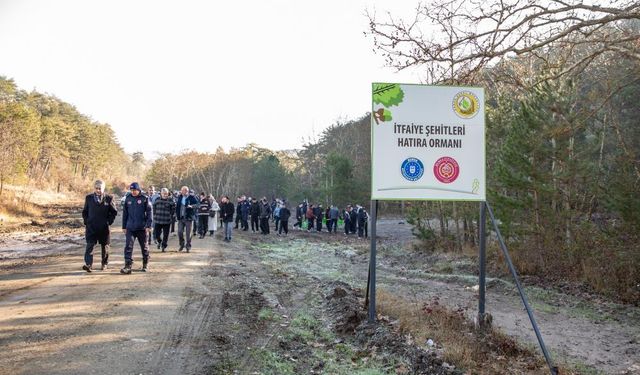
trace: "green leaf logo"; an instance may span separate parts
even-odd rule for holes
[[[470,100],[466,97],[465,96],[462,100],[461,105],[462,109],[466,111],[469,111],[471,108],[472,104]]]
[[[399,84],[387,83],[373,83],[373,102],[376,104],[380,104],[387,108],[395,105],[396,106],[402,102],[404,97],[404,93]]]

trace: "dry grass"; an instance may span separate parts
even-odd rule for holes
[[[417,343],[424,345],[429,338],[434,341],[437,349],[443,349],[444,360],[464,370],[469,374],[548,374],[549,370],[541,356],[523,347],[512,338],[494,329],[490,329],[483,331],[476,330],[474,324],[465,318],[464,310],[455,311],[442,306],[437,299],[418,303],[407,301],[383,290],[379,290],[377,294],[377,306],[380,314],[389,316],[398,321],[398,329],[402,334],[412,336]],[[573,373],[569,370],[561,369],[561,374],[566,375]]]
[[[25,221],[25,218],[38,216],[39,211],[36,206],[32,203],[24,196],[20,196],[13,191],[4,191],[2,196],[0,198],[0,221],[1,225],[19,223]]]
[[[20,186],[5,185],[0,200],[0,226],[22,224],[41,217],[43,213],[43,207],[48,205],[66,203],[77,200],[77,197],[59,193],[35,189],[30,187]]]

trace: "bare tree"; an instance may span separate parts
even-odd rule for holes
[[[483,68],[489,66],[506,57],[529,55],[537,57],[539,62],[551,67],[561,66],[554,75],[558,76],[582,70],[602,54],[617,54],[640,61],[640,29],[637,22],[640,18],[640,2],[636,0],[612,0],[605,6],[596,5],[597,1],[587,2],[580,0],[494,0],[490,2],[461,0],[436,0],[432,2],[419,4],[412,20],[397,19],[387,12],[386,20],[380,20],[375,14],[367,13],[370,23],[369,35],[373,37],[375,49],[385,57],[386,64],[399,70],[419,66],[428,82],[471,82]]]

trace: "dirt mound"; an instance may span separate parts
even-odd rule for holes
[[[333,325],[337,333],[346,334],[353,334],[356,330],[365,320],[367,316],[363,308],[362,299],[363,295],[361,290],[352,288],[347,284],[343,282],[331,282],[325,286],[325,298],[329,305],[328,309],[334,321]]]
[[[358,355],[372,357],[389,364],[397,363],[400,358],[401,363],[396,369],[396,373],[403,374],[463,374],[459,370],[443,361],[435,351],[430,351],[414,344],[411,339],[399,334],[393,324],[383,321],[378,321],[372,324],[368,323],[367,314],[363,306],[363,290],[351,288],[348,284],[341,282],[332,282],[324,285],[326,308],[333,321],[334,330],[343,335],[342,339],[354,342],[363,351]]]

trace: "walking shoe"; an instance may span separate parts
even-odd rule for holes
[[[157,249],[160,249],[161,247],[161,243],[158,242],[157,245]]]
[[[83,265],[82,269],[89,273],[93,272],[92,271],[92,267],[89,265],[85,265],[87,264]]]
[[[131,263],[127,263],[120,271],[121,274],[131,274],[132,270],[131,269],[132,265]]]
[[[141,271],[144,272],[148,272],[148,260],[147,262],[143,261],[143,265]]]
[[[102,264],[101,266],[101,270],[103,270],[103,271],[108,269],[108,264]]]
[[[185,246],[180,246],[179,248],[179,252],[183,251],[184,247]]]
[[[161,251],[164,252],[166,251],[166,246],[163,246]]]
[[[188,246],[186,248],[186,252],[189,253],[191,248],[192,247]]]

